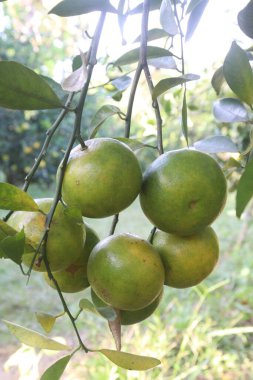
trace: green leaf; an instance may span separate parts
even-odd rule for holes
[[[109,305],[107,306],[96,306],[97,312],[104,318],[108,321],[113,321],[117,318],[117,314],[115,310],[111,307]]]
[[[251,0],[246,6],[246,7],[241,10],[238,14],[237,18],[238,22],[238,24],[241,29],[248,37],[253,38],[253,25],[252,21],[253,17],[253,0]]]
[[[144,371],[155,367],[160,364],[161,364],[160,360],[157,359],[152,357],[142,356],[132,354],[120,351],[116,351],[108,349],[102,349],[96,351],[101,353],[105,356],[111,361],[118,366],[125,369],[129,370]]]
[[[220,99],[214,102],[213,107],[213,112],[216,119],[221,122],[231,123],[236,122],[244,122],[249,120],[249,117],[248,112],[246,108],[242,102],[240,100],[232,98],[223,98],[225,99]]]
[[[114,79],[110,81],[110,85],[111,85],[115,88],[120,91],[123,91],[127,89],[131,83],[132,80],[130,76],[125,75]]]
[[[245,208],[252,197],[253,195],[253,160],[251,160],[247,165],[239,181],[237,189],[236,200],[236,214],[239,219]]]
[[[162,0],[150,0],[150,11],[159,9],[161,5]],[[142,13],[143,9],[143,3],[140,4],[128,12],[129,15],[140,13]]]
[[[191,12],[190,15],[187,26],[186,36],[185,37],[186,41],[187,41],[191,38],[197,27],[204,11],[208,3],[208,0],[203,0],[199,2],[194,7]]]
[[[81,55],[80,54],[78,55],[73,58],[72,65],[72,71],[74,71],[78,69],[82,66],[83,62],[82,61]]]
[[[211,82],[212,86],[214,89],[217,95],[219,95],[221,90],[222,84],[223,84],[225,79],[223,73],[223,66],[221,66],[221,67],[217,69],[213,75]]]
[[[188,125],[187,108],[186,90],[185,88],[184,93],[183,99],[182,114],[182,128],[183,134],[186,140],[188,146]]]
[[[41,349],[53,350],[60,351],[65,350],[69,350],[72,349],[68,346],[64,344],[60,343],[41,334],[32,330],[23,327],[17,324],[13,323],[9,321],[3,320],[3,321],[7,326],[9,330],[18,340],[27,345],[33,347]]]
[[[171,2],[170,0],[162,0],[161,6],[160,9],[160,23],[162,27],[170,36],[174,36],[179,33],[178,27],[175,18]]]
[[[168,57],[164,57],[158,58],[148,59],[148,64],[157,68],[162,69],[162,68],[167,69],[177,69],[177,67],[175,59],[171,56],[166,56]]]
[[[22,230],[13,236],[8,236],[1,241],[0,244],[0,248],[3,253],[5,258],[9,258],[10,259],[14,262],[19,265],[22,263],[22,255],[24,254],[25,244],[25,237],[24,230]]]
[[[149,30],[147,33],[147,40],[150,41],[166,37],[168,38],[169,36],[167,32],[165,32],[165,30],[157,28],[156,28]],[[141,40],[141,36],[139,36],[135,39],[134,43],[140,42]]]
[[[68,355],[63,357],[58,360],[44,372],[40,379],[41,380],[60,380],[61,377],[71,358],[71,355]]]
[[[1,235],[5,237],[9,236],[13,236],[17,234],[17,231],[13,228],[7,224],[7,223],[0,219],[0,231]],[[36,249],[33,245],[32,241],[26,237],[25,240],[25,248],[26,252],[32,252]]]
[[[57,316],[53,316],[49,314],[36,312],[35,315],[37,320],[42,327],[46,333],[50,333],[52,330],[54,326],[55,322],[57,318]]]
[[[231,139],[225,136],[217,135],[219,136],[212,136],[198,141],[194,143],[194,147],[198,150],[208,153],[212,153],[233,152],[238,152],[237,146],[234,143]]]
[[[191,0],[187,8],[186,13],[187,14],[191,13],[196,6],[200,4],[203,0]]]
[[[38,205],[36,203],[30,195],[17,187],[8,183],[0,183],[0,209],[16,211],[20,210],[25,211],[38,211],[39,209]]]
[[[53,8],[49,11],[49,14],[54,14],[62,17],[66,17],[79,15],[89,13],[95,11],[104,11],[116,13],[116,9],[109,4],[108,0],[94,0],[90,1],[78,0],[64,0],[59,3]]]
[[[188,74],[177,77],[167,78],[160,81],[157,84],[154,88],[153,91],[152,98],[155,99],[160,95],[167,91],[168,90],[176,86],[180,85],[189,81],[196,80],[200,78],[198,75],[192,74]]]
[[[113,105],[104,105],[97,111],[92,120],[91,123],[92,132],[91,133],[90,138],[94,138],[102,124],[110,117],[116,114],[118,114],[118,115],[122,114],[121,110],[117,107]]]
[[[61,101],[57,96],[52,89],[41,76],[25,66],[17,62],[11,61],[0,61],[0,106],[11,109],[29,110],[50,109],[62,107]]]
[[[51,78],[43,75],[40,75],[43,80],[47,82],[47,83],[52,89],[58,97],[63,102],[65,102],[66,99],[68,95],[65,91],[64,92],[60,84]]]
[[[140,48],[136,48],[124,54],[114,62],[114,66],[120,66],[129,65],[138,61],[139,60]],[[147,46],[147,59],[158,58],[173,55],[166,49],[164,49],[159,47],[151,46]]]
[[[134,151],[138,150],[142,148],[147,147],[151,148],[156,149],[156,148],[157,147],[146,144],[145,144],[140,141],[136,139],[131,138],[119,137],[120,138],[115,138],[115,139],[124,143],[127,145]]]
[[[236,42],[233,42],[224,62],[223,69],[224,76],[228,84],[231,89],[241,100],[245,102],[249,105],[252,105],[253,101],[253,76],[252,71],[247,54],[243,49],[238,46]]]
[[[87,299],[81,299],[79,303],[79,308],[85,311],[88,311],[92,313],[97,315],[99,314],[96,308],[93,304],[92,302]]]

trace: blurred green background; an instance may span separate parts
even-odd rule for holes
[[[253,276],[252,204],[239,221],[235,215],[235,194],[231,192],[225,209],[214,225],[220,241],[220,260],[212,275],[200,285],[191,289],[179,290],[166,287],[160,307],[149,319],[138,325],[123,327],[122,343],[124,351],[157,357],[162,361],[162,365],[144,373],[119,369],[98,353],[77,353],[67,368],[62,379],[69,380],[89,379],[94,380],[148,379],[193,380],[251,380],[253,371],[253,300],[252,296]],[[73,56],[79,52],[73,48],[73,40],[84,38],[79,29],[84,30],[88,21],[79,17],[74,20],[48,19],[45,9],[46,1],[26,0],[19,4],[16,0],[13,4],[7,2],[0,5],[1,24],[0,59],[19,61],[40,73],[58,80],[71,66]],[[0,108],[0,179],[21,186],[41,147],[47,131],[57,116],[57,111],[11,111]],[[63,310],[56,292],[45,284],[40,274],[33,273],[28,285],[15,264],[3,259],[0,263],[0,290],[1,318],[43,332],[35,317],[37,311],[55,315]],[[241,123],[228,124],[216,122],[212,114],[212,102],[217,98],[210,82],[214,70],[212,66],[194,86],[190,86],[188,93],[189,121],[189,140],[191,145],[196,141],[210,135],[222,133],[231,137],[237,144],[240,150],[247,146],[249,139],[249,126]],[[36,380],[43,371],[61,355],[47,351],[41,351],[21,345],[9,333],[4,324],[0,322],[0,380]],[[35,198],[53,196],[55,173],[63,154],[73,123],[72,117],[68,117],[53,140],[45,160],[43,160],[29,191]],[[177,89],[161,97],[161,110],[164,123],[164,144],[166,150],[186,146],[181,132],[180,119],[182,91]],[[151,144],[155,142],[155,121],[150,100],[148,108],[142,99],[150,99],[142,80],[132,123],[131,136]],[[78,320],[81,335],[88,346],[96,348],[115,348],[106,321],[94,315],[84,311]],[[97,87],[96,82],[88,98],[83,119],[83,137],[88,138],[92,116],[105,103],[120,106],[125,110],[129,92],[123,93],[121,103],[113,99],[114,93],[103,86]],[[141,211],[137,199],[120,217],[116,232],[126,231],[147,238],[152,227]],[[61,337],[74,347],[76,342],[68,317],[64,316],[57,320],[55,327],[50,336]],[[99,132],[100,136],[123,136],[124,122],[114,116],[105,123]],[[108,235],[112,218],[88,221],[102,238]],[[77,312],[79,299],[91,297],[88,290],[77,294],[65,296],[72,312]],[[155,158],[154,149],[145,148],[136,152],[143,168]],[[232,191],[236,185],[237,179],[236,173],[230,178],[229,187]],[[161,76],[160,71],[153,71],[154,82]],[[110,58],[106,57],[97,64],[104,66]],[[219,155],[221,162],[227,159],[227,155]],[[58,85],[59,96],[65,96]],[[226,86],[223,94],[230,95]]]

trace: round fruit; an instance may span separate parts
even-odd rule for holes
[[[63,199],[69,205],[77,206],[81,211],[83,216],[94,218],[98,218],[110,216],[118,213],[130,205],[140,192],[142,180],[142,175],[139,163],[136,157],[130,148],[125,144],[110,138],[96,138],[84,142],[87,148],[83,149],[80,145],[74,148],[71,152],[64,176],[62,190]]]
[[[141,309],[151,304],[160,293],[163,287],[164,279],[164,270],[160,256],[152,246],[152,245],[140,238],[129,234],[121,234],[116,236],[111,236],[105,239],[96,245],[92,251],[88,261],[87,271],[89,283],[99,298],[100,298],[106,303],[117,309],[126,310],[136,310]]]
[[[99,241],[99,239],[94,230],[90,228],[87,224],[85,224],[86,230],[86,238],[84,247],[81,256],[67,268],[61,271],[54,273],[53,274],[62,292],[70,293],[74,293],[83,290],[90,286],[87,277],[87,264],[89,256],[93,248]],[[52,288],[56,289],[54,282],[50,280],[48,274],[44,273],[45,280]]]
[[[131,311],[124,310],[120,310],[120,317],[121,325],[129,325],[133,324],[138,323],[146,319],[150,316],[151,316],[158,306],[160,302],[162,297],[163,291],[161,291],[160,295],[150,304],[144,308],[139,310]],[[92,301],[97,308],[99,313],[99,309],[108,307],[108,305],[101,300],[91,288],[91,295]]]
[[[165,285],[177,288],[184,288],[193,286],[197,284],[207,277],[212,271],[218,261],[219,253],[219,246],[217,237],[213,229],[209,226],[204,229],[197,234],[185,237],[169,234],[158,230],[154,235],[153,244],[160,255],[164,265],[165,271]]]
[[[46,246],[46,254],[52,271],[63,270],[76,260],[81,255],[85,240],[85,228],[81,218],[76,218],[65,212],[66,208],[60,203],[58,203],[51,223]],[[35,200],[39,207],[44,212],[35,212],[17,211],[12,214],[8,221],[9,225],[18,231],[24,229],[25,234],[29,241],[33,243],[34,251],[25,252],[22,258],[23,263],[29,267],[30,267],[34,256],[35,250],[40,242],[45,230],[46,215],[42,213],[48,213],[53,201],[51,198],[44,198]],[[36,258],[32,269],[39,271],[47,271],[44,262],[39,263]],[[37,255],[37,259],[41,251],[41,249]]]
[[[144,180],[140,198],[141,207],[148,219],[157,227],[163,231],[180,235],[192,235],[213,222],[222,210],[226,201],[227,189],[225,176],[217,162],[209,155],[198,151],[187,149],[178,150],[167,152],[156,159],[147,170],[144,176]]]

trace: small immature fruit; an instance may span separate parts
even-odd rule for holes
[[[86,233],[84,225],[81,217],[75,217],[65,209],[61,203],[58,203],[51,223],[46,246],[46,254],[52,271],[63,270],[76,260],[81,255],[85,240]],[[9,225],[18,231],[22,230],[24,228],[25,235],[33,243],[34,251],[25,252],[22,258],[23,263],[29,267],[32,262],[36,248],[40,242],[45,229],[46,216],[41,212],[35,212],[17,211],[12,214],[8,221]],[[49,198],[35,200],[41,210],[45,213],[49,212],[53,200]],[[41,249],[34,262],[33,269],[37,271],[47,271],[44,262],[37,264],[38,257],[41,252]]]
[[[144,175],[144,180],[142,190],[140,196],[140,201],[143,211],[149,220],[157,227],[163,231],[180,235],[185,236],[194,234],[213,222],[222,210],[226,201],[227,189],[225,176],[217,162],[209,155],[198,151],[187,149],[180,149],[182,150],[171,151],[164,154],[157,158],[150,166]]]
[[[170,234],[160,231],[156,232],[153,239],[153,244],[160,255],[165,268],[165,285],[177,288],[186,288],[196,285],[206,278],[212,271],[218,261],[219,253],[219,246],[217,237],[213,229],[209,226],[194,235],[185,237]]]
[[[85,224],[86,230],[86,238],[84,247],[81,256],[67,268],[61,271],[54,273],[53,274],[62,292],[73,293],[81,291],[90,286],[87,277],[87,264],[89,256],[93,248],[99,241],[99,239],[94,230],[90,228],[87,224]],[[44,273],[45,280],[51,287],[55,289],[55,286],[53,281],[49,279],[48,273]]]
[[[91,218],[98,218],[110,216],[118,213],[130,205],[140,192],[142,177],[140,166],[136,157],[130,148],[126,145],[114,139],[108,138],[96,138],[85,142],[86,149],[82,149],[80,145],[76,147],[71,152],[64,176],[62,191],[63,198],[66,203],[71,206],[75,206],[81,209],[82,215]]]
[[[121,310],[119,311],[120,315],[121,326],[122,325],[130,325],[141,322],[142,321],[146,319],[153,314],[156,309],[158,306],[162,298],[163,291],[161,291],[160,295],[150,304],[144,308],[139,310],[131,311]],[[101,300],[91,288],[91,295],[92,301],[97,308],[98,308],[98,313],[101,308],[105,308],[109,306]]]
[[[117,309],[124,310],[136,310],[144,308],[153,302],[162,291],[164,280],[164,270],[160,256],[152,246],[152,245],[140,238],[129,234],[121,234],[116,236],[111,236],[103,240],[94,247],[89,258],[87,270],[88,280],[92,288],[98,296],[106,303]]]

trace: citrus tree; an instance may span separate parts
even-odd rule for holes
[[[0,60],[0,107],[10,110],[58,110],[58,115],[47,131],[45,140],[31,169],[25,177],[22,190],[8,182],[0,183],[0,208],[9,211],[0,222],[0,256],[12,260],[28,279],[35,271],[42,272],[48,285],[57,290],[64,311],[57,316],[37,313],[38,321],[47,333],[52,330],[55,320],[66,314],[70,320],[77,339],[77,347],[70,347],[37,332],[5,320],[8,329],[22,342],[33,347],[62,351],[70,349],[71,353],[62,357],[46,370],[41,379],[59,379],[72,356],[79,350],[101,353],[118,366],[131,370],[147,370],[160,364],[160,359],[121,352],[121,326],[140,322],[154,312],[162,298],[164,286],[184,288],[196,285],[208,276],[216,265],[219,254],[218,238],[211,225],[222,211],[227,197],[227,178],[237,175],[236,213],[239,218],[252,197],[252,142],[250,128],[253,97],[253,76],[250,64],[251,53],[234,42],[224,60],[224,65],[213,74],[212,85],[218,95],[230,89],[231,95],[214,102],[214,116],[219,122],[231,125],[244,123],[248,129],[247,146],[243,148],[240,140],[233,142],[228,135],[215,135],[199,141],[192,141],[188,126],[189,105],[187,83],[199,80],[199,75],[186,72],[184,53],[184,40],[191,38],[207,5],[208,0],[147,0],[136,2],[121,0],[111,3],[107,0],[62,0],[49,13],[62,18],[98,12],[97,25],[93,31],[85,30],[90,42],[89,49],[73,59],[73,72],[61,82],[61,90],[66,94],[63,100],[55,89],[55,83],[20,62],[8,60]],[[62,154],[55,177],[55,193],[53,198],[33,199],[28,192],[42,161],[46,160],[55,134],[64,129],[64,120],[72,115],[71,135],[62,142]],[[140,23],[135,42],[136,46],[113,60],[106,56],[99,56],[98,50],[106,23],[117,20],[123,43],[125,43],[124,26],[134,16]],[[116,344],[116,350],[88,347],[82,338],[76,320],[85,312],[94,312],[107,320]],[[127,232],[117,235],[117,224],[121,214],[139,195],[142,211],[154,226],[146,240]],[[144,82],[149,91],[149,99],[142,99],[155,115],[155,133],[141,134],[135,124],[133,136],[133,107],[138,101],[138,89]],[[171,150],[168,141],[170,128],[162,122],[167,110],[164,95],[175,90],[180,116],[178,131],[184,138],[184,148]],[[103,105],[96,110],[89,124],[85,118],[88,98],[92,101],[94,87],[101,87],[118,105],[106,99]],[[100,241],[95,231],[86,224],[85,218],[103,218],[114,216],[109,236]],[[238,13],[238,25],[246,35],[253,39],[253,1]],[[91,300],[81,299],[75,314],[71,312],[63,293],[78,292],[91,286]],[[104,80],[97,81],[96,64],[104,66]],[[149,28],[149,21],[155,12],[158,17],[158,28]],[[141,162],[139,152],[150,152],[149,161]],[[237,160],[228,154],[238,152],[238,147],[241,154]]]

